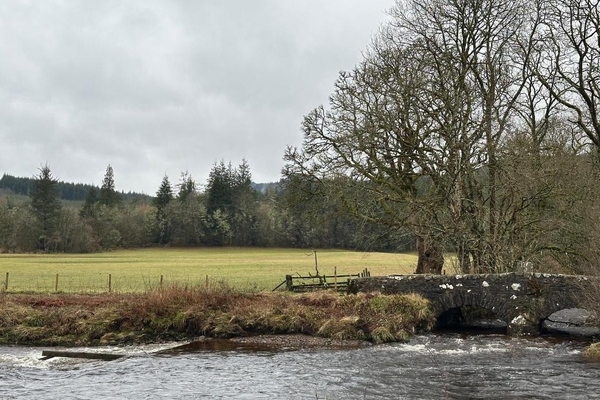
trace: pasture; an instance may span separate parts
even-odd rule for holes
[[[4,290],[5,278],[8,272],[8,291],[41,293],[60,292],[90,293],[107,292],[110,284],[112,292],[140,292],[159,287],[162,278],[164,285],[212,285],[223,282],[240,289],[270,290],[283,281],[286,275],[302,275],[315,274],[315,258],[312,250],[300,249],[227,248],[153,248],[88,254],[0,254],[0,291]],[[373,276],[414,272],[417,261],[416,253],[400,254],[335,250],[317,250],[317,265],[321,275],[333,275],[335,267],[338,275],[357,274],[367,267]]]

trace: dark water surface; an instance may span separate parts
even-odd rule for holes
[[[58,358],[40,362],[41,349],[25,347],[0,347],[0,399],[191,399],[195,398],[218,399],[513,399],[600,399],[600,364],[588,363],[580,356],[585,344],[579,342],[515,338],[499,335],[478,336],[432,335],[414,337],[409,344],[393,344],[346,350],[311,349],[295,351],[278,351],[262,346],[248,348],[240,344],[218,349],[213,347],[193,346],[183,351],[158,354],[154,353],[169,346],[148,346],[127,348],[75,349],[83,351],[126,352],[128,357],[109,362]]]

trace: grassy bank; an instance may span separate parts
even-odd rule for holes
[[[426,300],[416,295],[392,295],[366,294],[342,296],[327,291],[300,295],[281,293],[240,291],[223,284],[211,288],[175,286],[136,294],[88,295],[70,294],[35,295],[27,294],[0,294],[0,344],[43,345],[87,345],[143,343],[188,339],[204,335],[208,337],[225,338],[262,334],[278,334],[299,333],[337,339],[359,339],[378,343],[405,340],[410,333],[430,329],[434,321]]]
[[[161,248],[117,251],[91,254],[0,254],[0,291],[4,288],[5,274],[9,273],[9,292],[30,292],[47,293],[54,292],[58,286],[58,292],[107,292],[110,274],[112,292],[142,292],[158,286],[162,275],[166,284],[193,285],[205,283],[207,275],[211,282],[224,281],[238,288],[252,288],[260,290],[271,290],[288,275],[315,273],[314,255],[310,250],[294,249],[225,248],[167,249]],[[317,257],[320,274],[332,275],[335,267],[338,274],[355,274],[367,267],[373,275],[412,273],[416,266],[417,258],[415,254],[370,253],[332,250],[317,250]],[[56,274],[60,277],[56,286]]]
[[[591,361],[600,362],[600,342],[591,345],[587,348],[586,349],[583,354],[587,359]]]

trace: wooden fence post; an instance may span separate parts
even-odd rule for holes
[[[58,285],[59,279],[59,275],[57,272],[55,282],[55,292],[58,292]]]
[[[9,272],[6,272],[6,276],[4,286],[4,291],[7,292],[8,290],[9,274]]]
[[[163,275],[161,275],[160,278],[160,289],[164,288],[163,287]]]
[[[108,279],[108,292],[111,293],[112,289],[112,276],[113,275],[109,274]]]
[[[207,274],[205,277],[205,286],[207,290],[209,286],[209,277]]]
[[[335,265],[334,270],[334,289],[337,293],[337,268]]]

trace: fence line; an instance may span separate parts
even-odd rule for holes
[[[366,268],[358,274],[345,274],[337,275],[337,266],[334,270],[334,275],[321,275],[321,274],[305,276],[300,276],[286,275],[286,279],[274,289],[274,291],[285,284],[287,290],[294,292],[305,292],[321,290],[327,290],[332,289],[339,292],[346,292],[350,284],[351,279],[371,276],[370,272]],[[338,278],[347,278],[339,282]]]
[[[198,275],[188,276],[178,274],[170,275],[143,275],[136,277],[127,272],[122,275],[111,273],[78,274],[68,273],[41,273],[36,276],[29,273],[19,274],[19,271],[6,272],[4,282],[0,282],[0,293],[116,293],[141,292],[158,289],[162,289],[168,285],[184,285],[188,287],[194,287],[203,286],[210,289],[211,284],[226,284],[234,287],[267,290],[271,287],[274,277],[258,277],[255,282],[251,276],[239,275],[231,276],[227,275],[211,277],[207,274],[200,278]],[[303,276],[297,273],[294,276],[290,275],[273,290],[283,287],[293,291],[304,291],[324,289],[333,289],[339,291],[345,291],[349,280],[363,276],[369,276],[370,272],[366,268],[358,274],[338,274],[336,266],[332,275],[313,275]]]
[[[25,292],[50,293],[62,293],[66,292],[73,293],[112,293],[117,291],[126,292],[137,292],[159,288],[163,289],[169,282],[175,285],[180,284],[188,286],[202,286],[209,288],[212,283],[223,282],[223,279],[216,277],[212,279],[207,275],[200,279],[198,278],[192,281],[188,278],[182,277],[168,280],[165,275],[157,276],[156,280],[143,276],[138,280],[115,276],[111,273],[107,274],[101,274],[101,279],[96,280],[92,278],[86,279],[76,276],[56,274],[48,274],[30,279],[27,283],[19,282],[19,275],[13,271],[12,273],[6,272],[3,283],[0,280],[0,293],[21,293]]]

